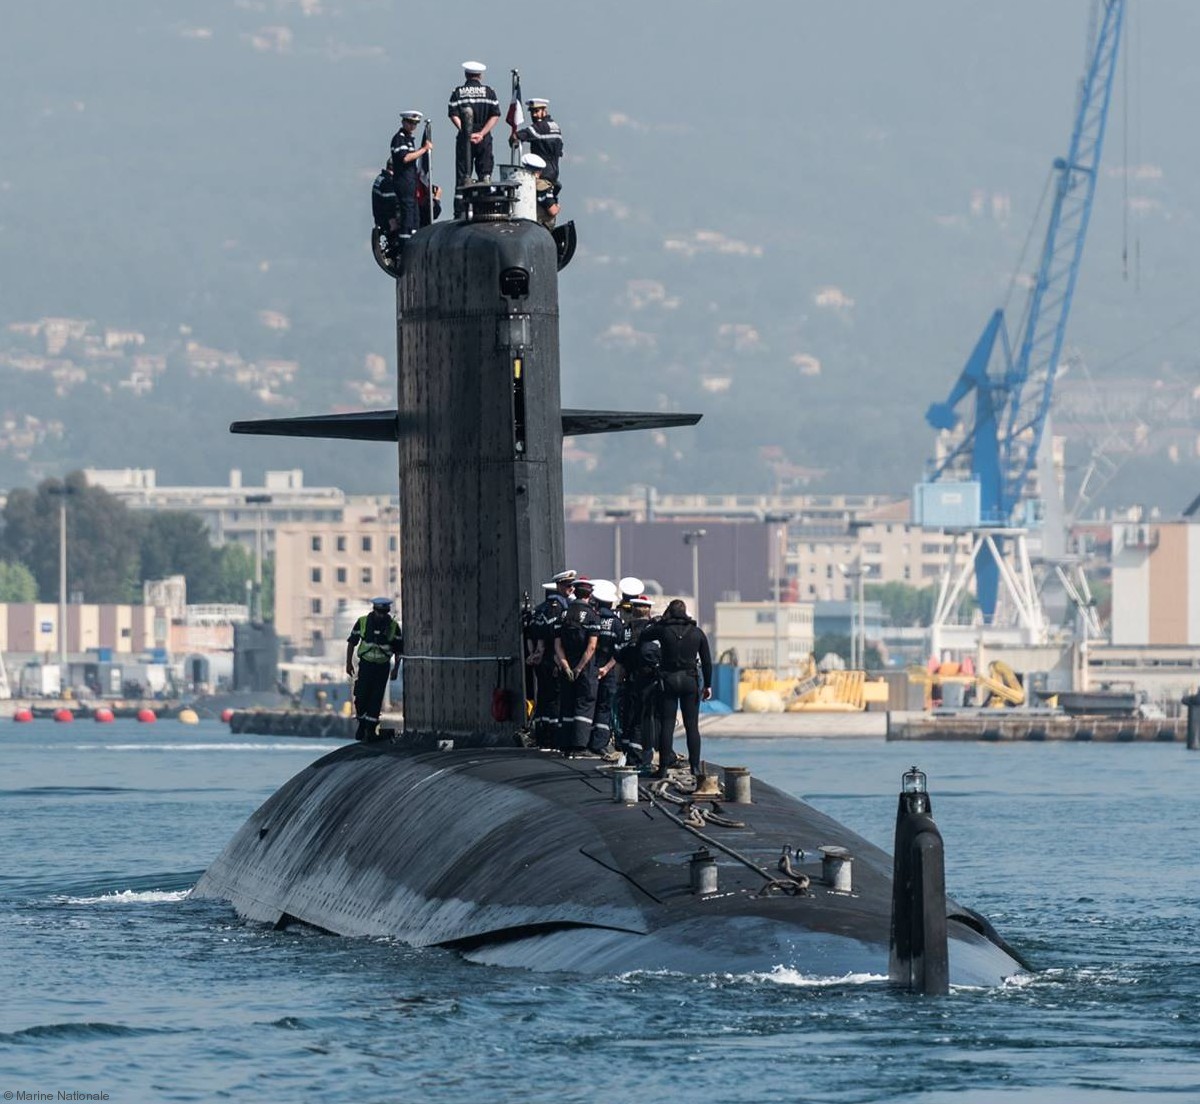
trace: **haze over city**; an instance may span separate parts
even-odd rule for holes
[[[484,4],[457,8],[456,33],[435,9],[363,0],[235,0],[220,5],[132,0],[113,10],[64,0],[14,9],[0,51],[0,138],[7,153],[0,175],[0,375],[7,393],[0,433],[0,485],[19,486],[78,467],[156,467],[163,482],[226,483],[229,470],[304,467],[311,482],[382,494],[394,487],[392,460],[369,445],[236,440],[225,433],[231,418],[388,406],[394,401],[392,287],[370,261],[368,192],[401,109],[417,106],[434,119],[434,179],[449,180],[452,154],[444,105],[463,56],[481,55],[503,100],[516,66],[526,95],[547,95],[566,136],[563,213],[579,226],[580,254],[562,282],[563,400],[581,406],[703,410],[697,430],[571,441],[566,450],[567,490],[617,491],[637,482],[672,490],[908,492],[934,447],[923,410],[946,395],[991,309],[1005,301],[1028,239],[1027,273],[1045,225],[1041,199],[1052,159],[1065,151],[1084,47],[1085,3],[794,4],[747,12],[714,3],[627,5],[518,21]],[[1195,312],[1187,278],[1197,248],[1196,151],[1179,137],[1196,79],[1188,54],[1200,13],[1179,0],[1134,6],[1068,341],[1055,431],[1068,436],[1068,481],[1114,432],[1123,466],[1100,501],[1178,511],[1198,490]]]

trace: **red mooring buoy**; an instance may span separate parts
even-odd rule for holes
[[[28,723],[33,721],[34,717],[32,711],[28,708],[23,707],[17,709],[13,715],[13,721],[17,723]]]
[[[141,723],[154,723],[157,719],[156,713],[152,709],[144,708],[137,712],[137,720]]]
[[[231,720],[234,714],[234,710],[231,708],[227,708],[221,711],[220,718],[222,722],[228,724]]]
[[[60,723],[67,723],[71,722],[75,719],[73,711],[65,707],[61,707],[54,712],[53,717],[54,721]]]
[[[99,707],[94,712],[93,717],[95,722],[100,723],[112,723],[115,719],[113,711],[109,708],[105,707]]]

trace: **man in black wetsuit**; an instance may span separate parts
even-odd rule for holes
[[[463,62],[464,81],[452,91],[448,104],[448,115],[456,130],[463,131],[465,108],[471,108],[470,141],[457,143],[456,166],[456,187],[460,187],[473,177],[480,182],[490,180],[494,165],[491,133],[501,117],[498,97],[493,88],[482,83],[482,76],[486,69],[485,64],[474,61]]]
[[[423,118],[421,111],[403,111],[401,127],[393,137],[391,145],[395,190],[399,215],[397,233],[400,238],[411,237],[419,227],[419,216],[416,195],[418,181],[417,170],[417,161],[434,147],[431,141],[427,141],[418,146],[415,137],[416,126]]]
[[[677,714],[681,714],[687,739],[689,765],[693,775],[699,776],[701,763],[701,742],[698,724],[699,702],[712,697],[712,660],[707,636],[687,613],[685,603],[678,598],[669,603],[662,618],[644,631],[641,637],[641,649],[650,641],[658,641],[661,647],[658,700],[659,731],[658,736],[659,764],[655,777],[665,777],[673,758],[673,737]],[[700,679],[696,672],[699,663]]]

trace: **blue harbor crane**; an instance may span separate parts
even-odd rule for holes
[[[925,526],[969,529],[977,534],[973,561],[977,600],[986,625],[994,621],[1001,580],[1016,579],[1005,563],[1005,539],[1028,526],[1034,515],[1028,487],[1046,431],[1055,381],[1093,203],[1125,8],[1125,0],[1099,0],[1088,65],[1083,79],[1067,157],[1054,161],[1054,197],[1037,273],[1015,342],[1010,339],[1004,309],[994,311],[946,401],[930,405],[925,418],[937,430],[960,430],[956,445],[931,465],[930,473],[915,494],[916,520]],[[960,413],[960,407],[974,395],[974,415]]]

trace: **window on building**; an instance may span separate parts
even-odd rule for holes
[[[372,551],[372,537],[369,535],[364,535],[361,539],[361,552],[368,553]]]
[[[347,569],[344,567],[338,567],[336,570],[336,581],[340,584],[345,584],[347,581]]]
[[[345,552],[347,549],[347,538],[344,536],[337,536],[336,541],[336,550],[339,552]]]
[[[389,568],[389,583],[394,584],[398,582],[398,568],[394,566]]]
[[[322,582],[322,569],[319,567],[313,567],[310,571],[310,578],[312,583],[319,584]]]
[[[808,587],[808,594],[815,597],[817,593],[817,589],[815,584],[810,584]]]
[[[882,547],[881,543],[871,542],[863,545],[864,554],[869,554],[878,555],[882,553]]]
[[[936,555],[944,552],[944,546],[939,543],[926,542],[922,544],[921,551],[923,555]]]
[[[322,537],[318,535],[311,536],[311,550],[314,552],[318,552],[322,551]]]
[[[395,553],[398,549],[398,539],[394,534],[388,537],[388,550]]]
[[[828,579],[832,579],[833,575],[833,564],[827,564],[825,570],[825,577]]]
[[[903,566],[903,578],[906,582],[911,579],[911,566],[907,564]]]
[[[756,623],[761,624],[772,624],[775,620],[774,611],[756,611]]]
[[[314,598],[310,600],[310,607],[312,615],[320,615],[322,611],[322,600],[319,598]]]
[[[365,567],[361,569],[361,583],[365,585],[370,585],[372,582],[372,569],[369,567]]]

